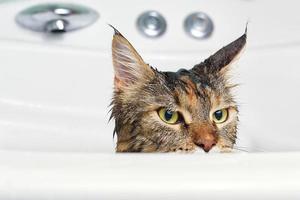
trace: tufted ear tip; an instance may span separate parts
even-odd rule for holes
[[[248,22],[247,20],[245,29],[244,34],[245,35],[247,36],[248,28],[249,20]]]
[[[124,37],[118,30],[118,29],[113,26],[114,25],[108,24],[106,25],[110,26],[114,31],[114,35],[118,35]]]

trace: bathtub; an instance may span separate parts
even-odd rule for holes
[[[300,108],[300,72],[299,68],[300,44],[300,16],[298,12],[299,2],[295,0],[282,1],[260,0],[262,1],[236,0],[219,1],[215,0],[161,1],[157,0],[145,1],[136,0],[118,1],[67,0],[63,2],[80,4],[95,9],[100,16],[97,22],[83,29],[58,35],[39,33],[24,29],[15,23],[15,15],[27,7],[41,3],[58,2],[54,1],[31,0],[25,1],[0,1],[1,30],[0,35],[0,200],[36,199],[194,199],[300,199],[300,133],[298,129]],[[110,48],[113,31],[106,23],[113,24],[126,36],[139,51],[145,60],[161,70],[175,70],[182,67],[190,67],[206,58],[220,48],[240,36],[243,32],[248,20],[248,44],[245,52],[233,67],[233,82],[241,84],[235,91],[240,108],[240,120],[236,152],[231,153],[163,154],[114,154],[115,142],[113,135],[114,122],[109,122],[109,106],[112,95],[113,75]],[[182,23],[185,17],[194,11],[203,11],[211,17],[214,23],[214,30],[211,37],[201,40],[192,39],[184,32]],[[136,29],[136,17],[145,10],[158,10],[167,20],[167,30],[161,37],[153,39],[145,37]]]

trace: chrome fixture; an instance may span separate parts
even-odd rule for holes
[[[213,23],[210,17],[206,14],[202,12],[195,12],[197,13],[193,13],[188,16],[187,17],[184,22],[184,28],[187,34],[197,39],[204,39],[209,37],[212,33],[214,28]]]
[[[20,12],[16,17],[16,22],[23,27],[34,31],[52,33],[61,33],[70,31],[82,28],[87,26],[93,23],[98,19],[99,15],[95,10],[82,6],[74,4],[63,4],[59,3],[55,4],[49,4],[40,4],[26,9]]]
[[[148,11],[143,13],[138,17],[137,22],[137,27],[140,32],[144,35],[148,37],[155,38],[160,36],[165,33],[167,26],[166,20],[164,18],[161,14],[156,11]]]

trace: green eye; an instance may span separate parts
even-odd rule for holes
[[[175,124],[177,123],[179,119],[179,115],[178,112],[173,112],[169,110],[166,109],[166,108],[162,108],[158,110],[158,114],[161,120],[168,124]]]
[[[218,110],[214,112],[212,118],[214,122],[218,124],[222,123],[226,121],[228,117],[228,110],[227,108],[225,109]]]

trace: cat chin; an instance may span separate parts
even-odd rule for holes
[[[196,147],[194,151],[191,153],[198,154],[206,154],[210,153],[208,154],[223,153],[239,153],[243,152],[235,149],[226,148],[222,148],[222,149],[217,146],[216,146],[214,147],[207,153],[201,148],[200,147]]]
[[[193,152],[195,154],[207,154],[202,148],[198,147],[197,146]],[[212,148],[208,153],[222,153],[222,150],[218,147],[216,146]]]

